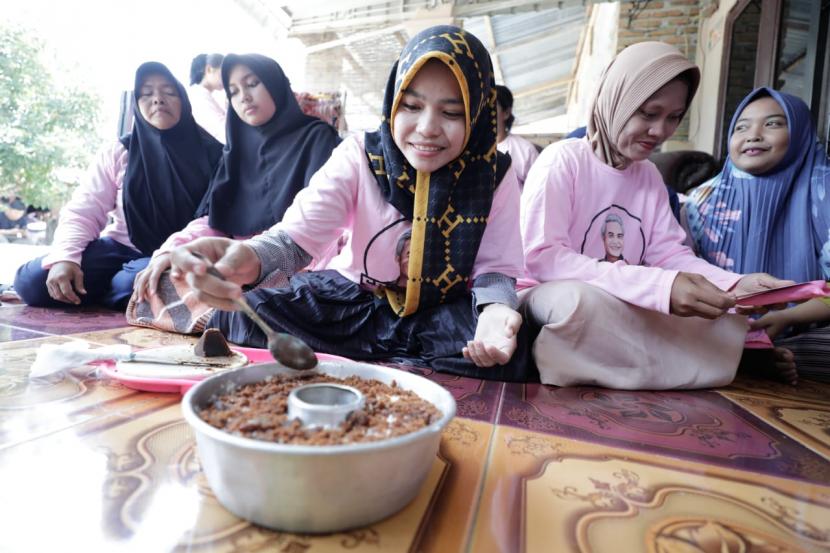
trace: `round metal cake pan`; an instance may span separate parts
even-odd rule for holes
[[[374,442],[324,446],[281,444],[237,436],[207,424],[197,415],[215,397],[247,384],[259,382],[273,375],[296,372],[275,363],[250,366],[212,376],[192,387],[182,399],[183,416],[194,430],[200,460],[208,481],[218,500],[235,515],[263,526],[288,532],[327,533],[371,524],[400,510],[416,496],[435,459],[442,431],[454,416],[456,407],[452,394],[439,385],[412,373],[364,363],[340,361],[320,361],[317,371],[341,378],[354,375],[391,384],[394,380],[400,388],[412,391],[438,408],[443,415],[427,427],[405,435]]]

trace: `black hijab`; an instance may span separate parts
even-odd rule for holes
[[[146,255],[150,255],[172,234],[180,230],[191,221],[206,191],[222,151],[222,145],[195,123],[186,91],[182,85],[162,63],[148,62],[140,65],[136,72],[133,92],[135,100],[133,130],[119,140],[130,153],[123,183],[123,207],[130,240],[137,249]],[[181,103],[181,114],[179,122],[168,130],[159,130],[144,119],[138,105],[141,88],[146,78],[153,74],[161,75],[176,87]]]
[[[386,88],[381,126],[377,131],[366,134],[365,149],[384,197],[407,219],[413,222],[406,297],[387,289],[387,298],[400,317],[413,313],[420,307],[433,306],[468,292],[473,267],[487,222],[496,188],[509,167],[511,158],[496,151],[496,94],[491,62],[488,52],[476,37],[454,26],[437,26],[422,31],[408,42],[391,72]],[[412,168],[394,142],[390,125],[405,89],[423,65],[434,59],[446,64],[457,79],[465,106],[466,144],[460,157],[430,174],[424,174]]]
[[[209,226],[228,235],[247,236],[262,232],[281,220],[284,213],[300,190],[307,186],[311,177],[328,159],[340,140],[334,128],[317,118],[303,114],[291,90],[289,81],[276,61],[258,54],[237,55],[231,54],[223,58],[222,75],[225,91],[230,102],[229,77],[232,69],[239,64],[247,65],[266,87],[276,106],[276,113],[270,121],[258,127],[253,127],[242,121],[233,109],[229,109],[226,124],[227,140],[222,159],[208,193],[199,209],[199,216],[209,215]]]

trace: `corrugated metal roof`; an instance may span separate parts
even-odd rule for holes
[[[573,74],[580,35],[586,22],[586,0],[547,1],[507,0],[403,0],[396,2],[377,2],[305,0],[301,1],[237,0],[239,4],[274,27],[273,19],[278,19],[288,35],[297,37],[314,49],[307,59],[306,80],[308,90],[340,90],[346,93],[346,120],[361,126],[373,126],[380,116],[383,90],[390,70],[408,36],[402,24],[414,16],[452,3],[452,14],[458,24],[478,37],[491,52],[498,82],[509,87],[514,95],[514,116],[523,124],[564,113],[568,90]]]
[[[582,30],[586,22],[586,9],[580,5],[558,9],[549,9],[536,12],[502,15],[488,16],[462,19],[464,28],[482,39],[499,67],[501,75],[500,84],[505,84],[514,93],[514,114],[518,122],[527,123],[564,113],[568,90],[575,66],[575,60]]]

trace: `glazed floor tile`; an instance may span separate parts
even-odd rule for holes
[[[421,542],[413,545],[413,550],[435,553],[464,551],[474,521],[477,515],[477,506],[480,500],[481,488],[486,474],[488,454],[494,429],[493,425],[469,419],[455,418],[447,427],[443,433],[438,456],[448,462],[448,471],[441,492],[437,497],[435,507],[429,519],[425,521],[425,531]]]
[[[194,344],[198,341],[197,337],[164,332],[152,329],[130,326],[123,326],[114,328],[100,329],[69,334],[72,339],[84,340],[101,345],[127,344],[136,349],[156,348],[182,344]]]
[[[830,405],[807,401],[800,401],[732,392],[721,392],[724,396],[736,403],[805,446],[813,450],[830,462]]]
[[[394,363],[378,363],[384,366],[404,370],[424,377],[439,384],[451,392],[457,403],[457,416],[491,423],[495,422],[497,413],[502,397],[505,384],[501,382],[481,380],[437,372],[429,368],[417,367]]]
[[[112,413],[69,429],[0,450],[0,486],[7,500],[0,502],[0,516],[5,521],[15,521],[0,533],[0,550],[53,550],[82,545],[88,551],[111,550],[127,543],[133,551],[199,550],[205,546],[211,551],[270,550],[291,551],[462,551],[472,519],[469,506],[477,501],[492,426],[474,421],[455,420],[446,431],[440,452],[418,497],[402,511],[373,525],[351,531],[320,536],[287,534],[257,527],[234,516],[218,503],[201,471],[195,444],[189,427],[182,419],[178,405],[158,405],[136,416]],[[30,492],[35,489],[62,490],[52,494],[49,502],[41,502]],[[49,532],[36,532],[44,520],[52,521]]]
[[[611,552],[628,551],[667,552],[788,551],[827,551],[830,546],[830,486],[760,475],[643,452],[598,445],[511,427],[498,427],[493,439],[494,444],[470,550],[478,552],[501,551]]]
[[[805,380],[800,380],[797,385],[793,386],[767,379],[751,378],[744,376],[739,376],[733,383],[716,391],[721,392],[736,392],[741,394],[776,398],[798,401],[809,401],[830,406],[830,383]]]
[[[108,379],[95,366],[80,366],[67,371],[36,379],[29,379],[29,371],[37,350],[42,344],[67,342],[69,337],[50,336],[26,341],[0,344],[0,449],[22,441],[27,441],[68,427],[72,427],[107,413],[120,413],[124,411],[141,411],[146,403],[160,401],[165,404],[178,403],[179,396],[148,394],[140,394]]]
[[[650,392],[644,391],[619,391],[588,387],[556,388],[535,384],[509,385],[504,396],[499,423],[535,431],[618,447],[637,449],[694,460],[744,468],[751,471],[816,481],[830,481],[830,466],[814,452],[803,447],[790,437],[753,416],[718,393],[703,391]]]
[[[32,331],[61,335],[108,328],[123,327],[127,325],[124,313],[100,308],[39,308],[22,305],[4,305],[0,310],[0,323]]]
[[[31,339],[40,338],[49,335],[47,334],[13,326],[6,324],[0,324],[0,343],[6,343]]]
[[[729,387],[715,391],[673,392],[629,392],[587,388],[560,389],[538,385],[507,384],[440,374],[428,369],[389,363],[393,367],[424,376],[450,390],[457,402],[457,416],[446,429],[433,468],[417,499],[397,515],[365,528],[324,536],[297,535],[262,529],[232,515],[219,504],[202,474],[190,430],[180,415],[178,394],[143,393],[128,389],[93,366],[81,366],[43,379],[28,380],[29,369],[39,345],[81,339],[96,345],[125,344],[142,349],[194,343],[197,338],[128,326],[120,313],[97,310],[44,310],[0,305],[0,499],[0,551],[276,551],[414,551],[430,553],[571,551],[675,553],[720,551],[830,551],[830,384],[802,381],[796,387],[741,376]]]

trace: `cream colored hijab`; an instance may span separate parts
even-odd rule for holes
[[[587,135],[595,153],[603,162],[616,168],[625,167],[629,161],[616,149],[616,143],[621,131],[630,118],[643,103],[663,86],[685,71],[689,71],[692,82],[687,101],[687,109],[697,89],[700,79],[700,70],[675,48],[665,43],[652,41],[634,44],[621,51],[603,72],[593,105]]]

